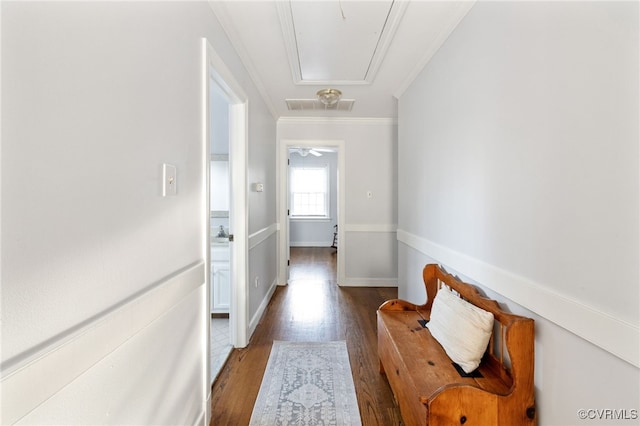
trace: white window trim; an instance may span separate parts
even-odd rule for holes
[[[291,216],[291,221],[293,222],[297,222],[301,223],[306,222],[311,222],[315,223],[322,222],[330,222],[334,219],[329,216],[325,217],[326,216]]]
[[[297,222],[329,222],[332,220],[331,215],[331,184],[330,186],[331,179],[330,175],[331,171],[331,166],[327,163],[322,163],[320,164],[315,164],[307,166],[297,165],[290,165],[289,176],[290,180],[293,173],[294,169],[313,169],[313,168],[325,170],[325,193],[326,215],[295,215],[293,212],[293,206],[290,207],[291,211],[290,220]],[[293,191],[290,190],[288,199],[293,200]]]

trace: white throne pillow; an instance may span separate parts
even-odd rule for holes
[[[477,368],[486,349],[493,329],[494,315],[468,302],[454,294],[447,287],[441,287],[437,293],[432,306],[430,320],[427,325],[433,337],[440,343],[451,360],[459,365],[466,373],[470,373]]]

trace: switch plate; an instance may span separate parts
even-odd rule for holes
[[[170,196],[175,196],[177,193],[177,171],[176,166],[169,164],[164,163],[163,166],[163,178],[162,193],[163,197]]]
[[[373,198],[373,194],[371,190],[367,191],[367,197],[368,199],[372,199]]]

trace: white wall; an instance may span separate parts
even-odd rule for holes
[[[249,329],[249,337],[255,328],[277,284],[277,218],[276,155],[277,151],[276,122],[262,102],[249,102],[249,135],[250,143],[248,155],[249,211],[249,236],[248,293],[249,305],[248,309]],[[264,192],[257,192],[253,189],[255,183],[263,183]],[[252,93],[256,100],[259,95],[255,88]]]
[[[206,37],[240,81],[249,98],[249,150],[275,151],[275,121],[270,115],[206,2],[44,2],[38,3],[2,2],[2,417],[0,423],[63,424],[204,424],[210,384],[206,375],[207,322],[204,264],[204,154],[202,142],[202,37]],[[261,223],[275,223],[275,191],[267,198],[250,200],[254,230]],[[264,175],[265,182],[275,181],[275,155],[250,156],[249,175]],[[161,198],[161,170],[164,162],[178,166],[178,196]],[[266,271],[265,282],[275,282],[275,260],[252,251],[249,258],[253,268]]]
[[[298,246],[303,247],[331,247],[333,240],[334,226],[337,225],[337,169],[338,165],[336,153],[328,152],[323,152],[321,157],[310,155],[303,157],[296,152],[298,151],[292,151],[289,156],[290,160],[290,166],[327,166],[329,177],[329,219],[301,219],[291,218],[289,226],[289,240],[292,247]]]
[[[345,277],[339,285],[394,286],[397,282],[397,243],[395,235],[397,220],[397,167],[397,127],[392,120],[374,119],[282,119],[278,120],[278,140],[283,141],[287,140],[344,141],[345,148],[344,157],[345,164],[344,171],[337,172],[345,174],[344,234],[343,240],[339,241],[339,256],[344,255],[344,265]],[[373,198],[367,198],[368,190],[373,192]]]
[[[639,251],[638,2],[478,2],[399,101],[399,296],[421,303],[425,296],[419,273],[424,263],[434,260],[478,284],[509,309],[536,319],[536,388],[540,425],[582,424],[577,415],[578,409],[639,409]],[[616,424],[598,419],[597,424]]]

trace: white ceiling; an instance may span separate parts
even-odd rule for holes
[[[256,84],[274,117],[348,117],[397,118],[397,99],[422,69],[473,5],[474,1],[407,1],[379,0],[369,1],[285,0],[281,1],[210,1],[211,6]],[[315,99],[315,93],[322,88],[334,88],[342,91],[344,99],[355,100],[351,111],[313,109],[289,111],[285,99]]]

